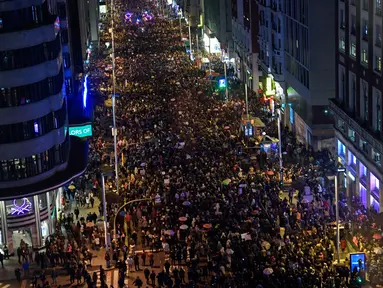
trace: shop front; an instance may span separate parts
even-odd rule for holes
[[[204,33],[203,36],[204,34],[203,42],[204,40],[204,50],[210,54],[221,55],[221,45],[218,39],[211,34]]]
[[[43,246],[46,238],[53,233],[57,218],[56,214],[57,204],[57,197],[59,193],[59,189],[52,191],[30,197],[19,198],[0,202],[1,228],[1,244],[7,243],[8,247],[10,253],[14,253],[19,246],[28,245],[28,247],[39,248]],[[6,234],[2,232],[6,230]]]

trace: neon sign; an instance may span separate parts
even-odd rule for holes
[[[73,127],[69,127],[69,135],[74,136],[76,136],[80,138],[88,137],[92,136],[92,126],[91,124],[87,124],[87,125]]]
[[[83,107],[86,108],[87,104],[87,93],[88,95],[87,86],[87,80],[89,75],[87,74],[84,79],[83,86]]]
[[[26,214],[32,211],[32,205],[28,198],[23,198],[23,203],[20,205],[17,204],[17,200],[15,198],[13,201],[13,207],[11,207],[11,215],[17,215],[17,216],[21,215]]]

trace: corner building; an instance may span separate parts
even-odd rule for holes
[[[68,117],[66,95],[63,87],[64,79],[59,18],[51,12],[50,2],[42,0],[22,0],[18,1],[0,1],[0,201],[0,217],[1,221],[0,244],[7,243],[11,253],[16,250],[22,240],[35,248],[42,246],[44,241],[54,230],[55,220],[61,205],[60,187],[83,172],[86,166],[87,144],[69,136],[67,132]]]
[[[372,208],[379,212],[383,212],[383,173],[382,164],[383,142],[382,117],[383,108],[382,101],[383,80],[382,75],[382,33],[383,21],[381,0],[336,0],[337,7],[336,36],[336,69],[337,89],[336,98],[330,100],[330,107],[335,117],[335,125],[336,147],[339,164],[346,168],[346,173],[340,175],[340,181],[347,192],[348,199],[355,197],[367,208]]]

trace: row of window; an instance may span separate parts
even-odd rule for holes
[[[22,30],[31,29],[45,25],[53,22],[55,18],[49,12],[47,1],[44,1],[44,3],[40,5],[34,5],[29,7],[16,10],[4,11],[0,11],[0,22],[1,24],[0,29],[0,33],[5,33]]]
[[[293,58],[288,55],[285,56],[286,70],[289,72],[299,81],[306,87],[309,89],[310,82],[309,81],[309,71],[303,66]]]
[[[23,122],[12,124],[4,125],[0,125],[0,144],[20,142],[18,141],[24,141],[42,136],[54,130],[62,127],[65,125],[66,117],[66,105],[64,104],[62,108],[56,111],[50,113],[40,118]]]
[[[308,19],[308,8],[307,1],[305,0],[285,0],[285,7],[286,15],[291,17],[293,18],[302,24],[307,25]]]
[[[39,175],[52,169],[56,166],[61,164],[67,162],[68,158],[69,150],[69,136],[64,143],[54,146],[48,150],[42,153],[23,158],[8,160],[4,160],[0,161],[0,181],[11,181],[18,180],[35,176]]]
[[[381,161],[382,159],[381,155],[378,151],[371,147],[371,154],[369,153],[369,149],[366,141],[361,138],[352,128],[348,128],[347,133],[348,139],[354,143],[356,144],[357,142],[357,137],[359,140],[359,147],[363,152],[366,156],[370,156],[372,161],[377,165],[375,166],[381,167],[382,163]],[[341,119],[340,121],[344,123]],[[339,125],[339,120],[338,123]]]
[[[372,130],[378,132],[379,134],[382,130],[382,96],[380,90],[373,87],[371,102],[369,103],[369,93],[368,83],[361,79],[360,86],[360,91],[357,95],[357,82],[356,78],[354,74],[350,74],[349,84],[347,81],[346,76],[344,68],[340,68],[340,82],[338,88],[338,97],[340,101],[348,103],[348,108],[352,111],[356,113],[363,122],[369,123],[369,117],[371,116],[372,123],[369,125]],[[346,93],[347,85],[349,85],[349,91],[350,98],[346,100]],[[359,105],[357,105],[357,96],[359,99]],[[372,110],[371,112],[370,105],[372,103]]]
[[[50,96],[58,94],[61,90],[63,85],[63,73],[62,68],[59,73],[55,76],[49,77],[41,81],[32,84],[14,87],[8,88],[0,88],[0,108],[19,106],[37,102]]]
[[[363,40],[367,42],[368,42],[368,37],[369,33],[368,29],[369,25],[369,21],[368,20],[363,18],[361,22],[361,35]],[[382,28],[380,24],[375,24],[375,37],[374,42],[377,47],[381,47],[382,43]],[[350,22],[351,20],[350,27],[350,34],[356,36],[356,15],[351,15]],[[344,30],[345,28],[345,11],[344,9],[340,9],[339,24],[341,29]]]
[[[15,50],[3,51],[0,52],[0,71],[25,68],[40,64],[52,60],[57,59],[60,53],[61,49],[60,35],[56,35],[56,39],[50,42],[46,42],[35,46]]]
[[[373,66],[373,68],[376,72],[381,73],[382,69],[382,57],[377,55],[375,55]],[[361,49],[361,58],[360,60],[362,64],[367,65],[368,65],[369,60],[368,59],[368,50],[366,49]],[[339,50],[345,53],[346,47],[345,38],[341,35],[339,42]],[[353,42],[351,42],[349,54],[353,57],[356,58],[356,44]]]

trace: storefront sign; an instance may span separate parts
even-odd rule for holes
[[[92,125],[90,124],[86,124],[88,125],[81,126],[69,127],[69,135],[74,136],[81,138],[88,137],[92,136]]]
[[[10,214],[14,216],[17,215],[17,216],[21,215],[26,214],[32,211],[32,205],[28,198],[23,198],[22,201],[23,201],[21,205],[18,204],[16,199],[13,200],[13,205],[11,208],[11,212]]]

